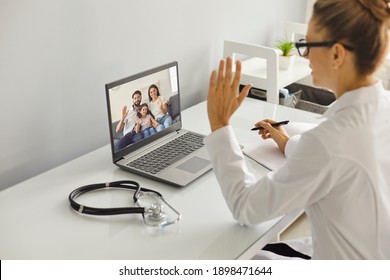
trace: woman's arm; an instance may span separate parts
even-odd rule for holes
[[[167,106],[167,102],[164,102],[162,98],[160,96],[157,102],[159,103],[157,103],[159,108],[160,108],[161,111],[164,115],[167,114],[168,111]]]
[[[152,126],[155,128],[160,124],[152,117],[150,118]]]

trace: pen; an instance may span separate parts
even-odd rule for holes
[[[270,125],[273,127],[275,127],[288,124],[290,122],[287,120],[285,121],[278,122]],[[254,131],[261,130],[264,128],[260,126],[259,127],[255,127],[250,130]]]

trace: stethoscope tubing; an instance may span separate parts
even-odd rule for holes
[[[150,189],[140,187],[140,186],[137,182],[129,180],[125,180],[121,181],[117,181],[97,184],[93,184],[80,187],[71,192],[68,198],[71,206],[74,210],[80,213],[84,214],[104,216],[107,215],[135,214],[145,214],[145,207],[127,207],[105,208],[99,208],[82,205],[76,202],[75,199],[80,196],[88,192],[104,189],[124,189],[131,190],[135,191],[133,198],[134,202],[137,203],[140,192],[146,192],[153,193],[163,199],[162,195],[158,192]]]

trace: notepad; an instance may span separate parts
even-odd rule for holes
[[[259,136],[252,139],[246,143],[243,143],[244,148],[242,150],[245,155],[258,163],[268,169],[272,171],[280,168],[286,159],[285,155],[280,151],[276,143],[271,139],[264,140]],[[289,136],[299,135],[317,126],[317,124],[310,123],[296,122],[291,122],[284,127]]]
[[[264,140],[260,138],[256,141],[244,144],[243,153],[248,157],[270,170],[275,170],[279,168],[284,162],[286,158],[284,154],[280,151],[276,143],[271,139]]]

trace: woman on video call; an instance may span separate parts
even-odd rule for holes
[[[282,167],[258,180],[248,171],[243,155],[229,122],[232,115],[244,100],[251,86],[247,84],[237,96],[240,81],[241,63],[237,61],[234,77],[232,73],[232,58],[220,62],[219,69],[211,74],[208,98],[208,114],[212,132],[205,141],[213,163],[213,168],[227,203],[234,216],[241,224],[252,225],[283,215],[295,209],[304,209],[311,224],[313,250],[312,259],[390,259],[390,94],[375,77],[375,73],[383,62],[388,51],[390,11],[389,4],[386,0],[317,0],[314,6],[305,40],[296,45],[300,54],[309,60],[314,85],[333,90],[337,100],[324,114],[326,120],[315,128],[304,133],[298,141],[292,141],[282,127],[272,127],[273,120],[261,120],[255,124],[264,128],[259,134],[265,139],[270,138],[277,143],[280,150],[285,153],[287,160]]]
[[[159,131],[170,126],[172,123],[172,119],[170,115],[168,113],[168,109],[169,101],[165,101],[165,100],[161,95],[158,88],[155,84],[150,85],[150,86],[148,90],[149,104],[151,112],[153,113],[155,117],[157,122],[162,125],[162,126],[157,129],[157,131]]]

